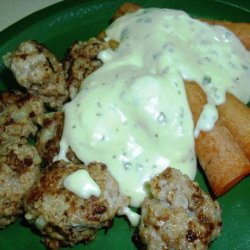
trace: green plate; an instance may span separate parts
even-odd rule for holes
[[[84,40],[99,33],[110,23],[110,18],[114,12],[124,1],[98,0],[100,1],[66,1],[45,9],[34,14],[13,25],[4,31],[0,33],[0,56],[4,55],[6,52],[11,51],[22,41],[28,39],[35,39],[43,43],[48,47],[60,58],[62,58],[66,50],[74,41],[79,39]],[[211,249],[215,250],[224,249],[250,249],[250,182],[248,176],[242,182],[221,198],[219,199],[223,212],[223,231],[221,236],[211,245]],[[215,19],[224,19],[234,21],[241,21],[250,22],[250,5],[248,0],[244,0],[240,1],[232,0],[225,1],[221,0],[208,1],[188,0],[138,0],[134,1],[144,7],[164,7],[184,10],[194,17],[199,17]],[[102,230],[98,233],[96,240],[85,246],[79,244],[72,249],[117,249],[121,250],[130,249],[136,249],[131,240],[134,229],[128,227],[127,223],[121,218],[116,218],[112,229],[107,233]],[[19,220],[5,229],[0,231],[0,250],[16,250],[45,249],[41,242],[41,238],[28,227],[22,219]],[[15,86],[15,81],[9,71],[5,68],[0,58],[0,89],[3,90]],[[207,186],[201,173],[199,171],[197,179],[203,189],[208,190]]]

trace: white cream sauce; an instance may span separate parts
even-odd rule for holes
[[[231,92],[244,102],[249,101],[250,97],[249,91],[250,63],[249,54],[234,35],[223,27],[209,25],[191,18],[184,12],[175,10],[150,8],[142,9],[134,13],[128,14],[118,19],[106,30],[107,40],[115,40],[119,42],[119,47],[114,51],[109,49],[100,53],[99,57],[104,63],[102,67],[97,70],[84,80],[81,90],[72,102],[65,104],[65,125],[60,147],[59,159],[66,159],[65,153],[70,146],[79,158],[86,163],[93,161],[99,161],[105,163],[113,176],[119,183],[122,194],[130,196],[132,200],[130,205],[138,207],[148,193],[147,184],[151,178],[170,166],[179,169],[193,180],[196,173],[196,159],[194,147],[194,127],[184,88],[184,80],[193,80],[199,83],[208,96],[208,103],[203,112],[195,130],[196,136],[201,130],[211,130],[218,116],[215,106],[224,102],[226,90]]]
[[[128,207],[124,207],[119,210],[118,215],[126,215],[126,216],[130,222],[132,226],[136,227],[137,226],[139,225],[141,216],[137,213],[133,211]]]
[[[63,181],[63,185],[64,187],[78,196],[82,198],[87,199],[93,196],[99,197],[101,192],[99,187],[95,181],[94,181],[86,170],[82,169],[76,171],[65,177]]]

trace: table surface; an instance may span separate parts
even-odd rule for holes
[[[63,0],[0,0],[0,31],[4,30],[7,27],[32,13],[51,5],[61,1]]]

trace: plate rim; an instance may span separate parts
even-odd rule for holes
[[[54,14],[58,14],[58,12],[63,11],[67,8],[74,8],[78,5],[82,5],[86,6],[90,4],[99,3],[106,3],[110,2],[117,3],[133,2],[136,3],[136,0],[127,1],[119,0],[83,0],[85,1],[80,0],[68,1],[64,0],[62,1],[54,4],[34,12],[28,15],[12,24],[1,31],[0,32],[0,36],[1,38],[0,43],[0,47],[8,38],[12,37],[14,33],[19,33],[23,31],[22,30],[21,27],[26,26],[24,25],[29,26],[33,25],[32,20],[34,20],[38,21],[38,19],[43,18],[48,18],[48,16],[52,16]],[[226,0],[209,0],[209,1],[234,8],[238,9],[244,12],[249,13],[249,18],[250,16],[250,5],[249,8],[245,7],[243,3],[244,3],[244,0],[230,0],[232,1]],[[18,28],[20,28],[19,31],[17,32]]]
[[[126,1],[118,0],[83,0],[85,1],[79,0],[75,0],[73,1],[65,1],[57,3],[51,6],[49,6],[41,10],[35,12],[27,16],[13,24],[8,27],[2,31],[0,33],[1,40],[0,41],[0,49],[9,39],[13,38],[13,35],[21,33],[23,31],[22,27],[27,24],[27,28],[28,28],[34,25],[33,19],[34,21],[35,19],[35,23],[39,22],[39,19],[45,19],[49,17],[53,17],[53,15],[57,15],[66,9],[75,8],[79,5],[80,6],[84,5],[84,7],[87,7],[93,5],[97,3],[104,3],[102,4],[114,3],[118,4]],[[226,1],[220,0],[211,0],[209,1],[219,3],[223,5],[233,6],[232,7],[240,9],[240,10],[250,14],[250,7],[249,5],[249,10],[247,10],[238,6],[239,7],[237,7]],[[135,1],[130,1],[133,2],[137,2]],[[1,64],[1,60],[0,58],[0,62]]]

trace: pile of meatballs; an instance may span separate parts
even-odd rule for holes
[[[130,201],[130,197],[124,197],[119,191],[119,186],[116,180],[110,174],[106,165],[99,162],[93,162],[87,165],[80,161],[70,148],[67,153],[68,162],[53,160],[59,151],[59,144],[63,130],[64,116],[62,109],[64,104],[74,98],[87,76],[100,67],[102,63],[97,56],[99,52],[109,47],[109,43],[97,38],[92,38],[86,42],[80,41],[73,44],[62,62],[58,61],[54,54],[41,44],[35,41],[26,41],[21,43],[16,50],[4,56],[4,63],[12,72],[19,86],[17,90],[11,90],[0,93],[0,228],[4,228],[15,221],[16,217],[21,216],[42,235],[42,241],[50,249],[57,249],[61,246],[71,246],[81,242],[86,243],[94,239],[98,229],[111,227],[112,221]],[[141,207],[141,221],[137,233],[140,248],[149,249],[207,249],[211,241],[215,239],[220,233],[222,224],[221,219],[221,210],[217,201],[212,200],[210,196],[201,191],[197,183],[193,182],[186,176],[172,168],[167,168],[164,172],[150,181],[151,191],[151,197],[146,198]],[[85,169],[102,190],[99,197],[92,196],[88,199],[84,199],[67,190],[63,185],[64,178],[80,169]]]

